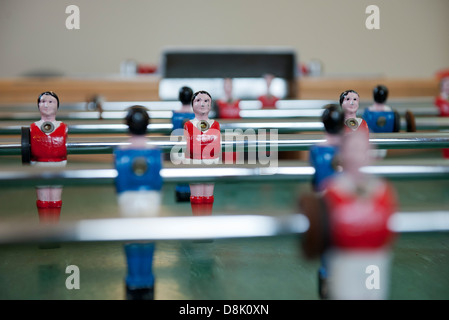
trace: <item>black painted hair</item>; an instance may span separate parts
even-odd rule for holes
[[[359,95],[356,91],[352,90],[347,90],[341,93],[339,101],[340,105],[341,106],[343,102],[345,97],[350,93],[351,93],[351,92],[356,94]]]
[[[135,105],[129,108],[128,107],[128,112],[125,118],[125,121],[128,126],[130,134],[140,135],[144,135],[147,131],[147,127],[150,122],[150,118],[147,110],[144,106]]]
[[[192,97],[191,101],[191,105],[193,106],[193,102],[197,95],[201,94],[205,94],[208,95],[211,100],[212,100],[212,98],[210,94],[206,91],[202,90],[195,92]]]
[[[379,103],[383,103],[387,100],[388,96],[388,88],[383,85],[377,85],[373,90],[373,98],[375,102]]]
[[[329,104],[324,106],[324,110],[321,117],[326,132],[332,134],[338,134],[342,132],[345,126],[344,121],[344,113],[338,105],[334,104]]]
[[[186,105],[191,103],[193,94],[193,90],[190,87],[184,86],[180,89],[179,94],[179,99],[183,105]]]
[[[42,93],[41,93],[38,98],[37,101],[38,108],[39,108],[39,104],[41,97],[45,95],[49,95],[53,97],[57,100],[57,107],[59,110],[59,98],[57,94],[52,91],[47,91]]]

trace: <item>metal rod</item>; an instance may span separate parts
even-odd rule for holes
[[[41,224],[22,222],[5,222],[0,225],[0,244],[44,243],[122,241],[129,241],[188,240],[262,237],[279,236],[293,234],[301,235],[309,229],[309,221],[303,214],[298,213],[281,216],[241,215],[233,215],[217,213],[213,216],[127,218],[87,219],[74,222],[62,222],[55,224]],[[389,221],[389,229],[396,233],[449,232],[449,211],[437,211],[435,212],[396,212]]]
[[[257,134],[252,131],[248,131],[244,134],[223,134],[222,139],[222,151],[253,152],[274,151],[289,151],[308,150],[311,146],[324,141],[324,136],[312,134],[294,135],[274,135],[264,134],[260,131]],[[432,133],[429,132],[425,133],[382,133],[370,135],[370,143],[373,148],[384,149],[418,149],[449,148],[449,132]],[[116,147],[128,145],[128,138],[124,137],[104,138],[106,137],[76,138],[70,137],[67,146],[68,154],[111,154]],[[186,145],[183,136],[159,136],[158,138],[150,137],[148,144],[150,146],[160,148],[164,153],[175,152],[183,152]],[[0,155],[21,155],[21,144],[18,142],[13,142],[4,140],[0,140]]]
[[[178,110],[182,107],[179,101],[104,101],[99,100],[97,101],[92,100],[87,102],[61,103],[60,107],[60,111],[64,112],[89,111],[98,112],[100,105],[103,112],[116,111],[124,111],[132,105],[142,105],[150,111],[171,111]],[[416,115],[438,115],[438,111],[434,104],[434,97],[416,97],[412,98],[393,98],[388,100],[387,104],[402,115],[408,110],[412,111]],[[331,103],[335,104],[339,104],[339,100],[317,100],[281,99],[276,104],[276,110],[318,110]],[[22,104],[0,104],[0,110],[13,113],[28,112],[36,114],[37,108],[36,103]],[[241,110],[270,111],[261,109],[261,103],[257,100],[241,100],[239,106]],[[359,106],[360,111],[373,104],[373,101],[361,99]]]
[[[261,122],[256,119],[243,119],[229,120],[219,120],[222,133],[228,130],[254,130],[257,132],[260,130],[278,130],[278,132],[283,134],[290,133],[313,132],[323,132],[324,126],[320,120],[308,120],[304,119],[300,121],[293,119],[273,119]],[[81,123],[73,121],[67,123],[70,134],[124,134],[128,133],[128,127],[121,121],[103,121],[101,120]],[[415,120],[417,131],[428,130],[449,130],[449,117],[416,117]],[[0,135],[16,135],[21,133],[21,127],[28,127],[30,123],[21,123],[15,122],[13,123],[3,122],[0,128]],[[173,126],[171,122],[154,122],[148,125],[148,133],[153,134],[170,134],[173,130]],[[406,119],[401,119],[401,130],[405,131],[407,127]]]
[[[218,183],[241,182],[264,182],[285,181],[302,182],[311,180],[314,173],[314,168],[305,163],[295,164],[288,162],[272,162],[263,164],[229,165],[225,164],[217,165],[174,165],[167,161],[161,171],[164,183],[187,183],[210,182]],[[22,166],[17,169],[5,168],[0,170],[0,187],[14,187],[33,186],[45,184],[52,185],[113,185],[117,172],[111,165],[92,168],[79,167],[68,164],[65,168],[39,168],[31,166]],[[449,179],[449,162],[443,159],[436,161],[380,161],[372,165],[361,168],[362,172],[393,180],[440,179]]]

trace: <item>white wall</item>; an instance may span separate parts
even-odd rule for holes
[[[162,49],[167,46],[287,46],[295,49],[301,62],[306,62],[316,58],[323,62],[326,75],[378,74],[390,77],[432,77],[437,70],[449,67],[449,0],[212,0],[0,0],[0,77],[16,76],[39,69],[52,69],[68,75],[81,74],[110,74],[119,72],[121,61],[130,57],[142,63],[157,64]],[[369,30],[365,27],[366,7],[373,4],[380,8],[380,30]],[[67,30],[65,24],[68,16],[65,12],[67,5],[76,4],[80,10],[80,30]]]

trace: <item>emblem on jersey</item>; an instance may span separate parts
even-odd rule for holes
[[[359,124],[357,120],[358,119],[352,118],[347,118],[349,119],[345,120],[345,125],[352,129],[352,130],[356,130],[358,128]]]
[[[47,133],[52,133],[54,131],[55,127],[53,123],[49,121],[45,121],[41,126],[40,128],[42,132]]]
[[[132,164],[132,171],[133,171],[135,175],[140,176],[144,175],[148,168],[146,158],[144,157],[138,157],[136,158],[135,158]]]
[[[198,123],[198,125],[197,126],[199,130],[203,131],[201,132],[207,131],[210,127],[210,125],[208,121],[202,120]]]
[[[378,118],[376,122],[377,126],[381,127],[385,126],[387,121],[386,117],[382,116]]]

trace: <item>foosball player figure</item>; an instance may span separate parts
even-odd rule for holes
[[[339,150],[344,130],[344,114],[339,106],[334,104],[324,106],[324,110],[321,118],[325,129],[325,142],[315,145],[310,148],[310,162],[315,171],[312,180],[312,188],[316,197],[321,197],[325,194],[327,179],[342,171],[339,154]],[[326,281],[327,277],[326,260],[322,256],[321,261],[321,265],[318,271],[319,295],[322,299],[327,299]]]
[[[160,173],[162,166],[162,154],[160,149],[147,146],[146,130],[150,120],[147,110],[141,106],[132,106],[128,111],[125,119],[130,132],[129,145],[114,149],[114,161],[117,172],[115,183],[121,217],[157,217],[160,211],[162,180]],[[155,243],[150,241],[134,241],[124,245],[127,265],[126,288],[126,296],[128,300],[154,300],[154,286],[155,280],[153,272],[153,259],[155,248]]]
[[[439,81],[439,85],[440,93],[435,99],[435,104],[439,111],[440,116],[449,117],[449,68],[448,70],[444,70],[437,73],[437,77]],[[442,148],[442,154],[444,158],[449,159],[449,148]]]
[[[443,70],[437,73],[437,78],[439,82],[439,88],[440,92],[439,94],[435,99],[435,104],[439,110],[440,116],[445,116],[445,117],[449,116],[449,69],[447,70]]]
[[[205,91],[199,91],[193,94],[192,105],[195,118],[185,123],[184,128],[184,133],[187,146],[186,149],[185,158],[190,160],[194,164],[218,164],[220,160],[221,150],[221,137],[220,126],[218,122],[209,118],[209,113],[211,109],[212,101],[211,95]],[[191,194],[190,199],[193,216],[202,215],[211,215],[214,201],[214,183],[192,183],[190,186]]]
[[[345,133],[351,133],[361,131],[367,134],[369,133],[369,129],[367,123],[361,118],[357,116],[357,114],[359,107],[359,95],[356,91],[352,90],[346,90],[340,94],[340,100],[339,98],[340,105],[345,115]]]
[[[378,85],[373,90],[373,96],[374,104],[366,108],[362,116],[365,121],[367,122],[370,132],[377,133],[382,133],[399,132],[401,125],[400,116],[398,112],[386,104],[388,96],[388,88],[383,85]],[[416,132],[416,127],[413,113],[407,110],[405,116],[408,132]]]
[[[220,99],[216,100],[216,106],[217,114],[219,119],[240,119],[240,99],[233,99],[233,80],[230,78],[225,78],[223,83],[225,96],[224,99]],[[222,152],[222,159],[223,163],[236,163],[239,156],[238,152]]]
[[[264,109],[274,109],[276,108],[276,104],[280,99],[271,93],[271,85],[274,78],[275,78],[273,74],[267,74],[263,76],[266,82],[266,94],[259,96],[258,99],[262,104],[261,108]]]
[[[193,94],[193,91],[190,87],[184,86],[179,89],[179,100],[181,103],[181,109],[178,111],[173,111],[172,120],[173,128],[173,132],[172,134],[176,135],[183,136],[184,123],[189,120],[194,119],[195,115],[192,110],[191,102]],[[175,188],[175,200],[178,202],[186,202],[190,201],[190,188],[188,184],[177,184]]]
[[[22,127],[22,162],[33,166],[50,167],[64,167],[67,163],[67,146],[66,148],[68,128],[65,123],[56,120],[56,115],[59,108],[59,98],[55,92],[47,91],[40,94],[37,100],[38,108],[41,116],[40,120],[31,124],[30,128]],[[36,186],[37,198],[36,204],[38,212],[40,223],[55,223],[59,222],[62,205],[62,186]]]
[[[324,255],[327,266],[328,275],[327,286],[329,299],[345,300],[343,299],[358,300],[387,299],[389,292],[390,272],[394,235],[387,225],[397,208],[397,200],[395,190],[387,181],[362,172],[361,168],[369,164],[369,144],[365,133],[357,133],[344,136],[340,151],[343,168],[342,173],[334,176],[329,179],[324,196],[320,198],[302,197],[300,204],[307,217],[317,217],[310,220],[311,225],[306,233],[303,245],[307,257],[313,257],[319,255]]]

